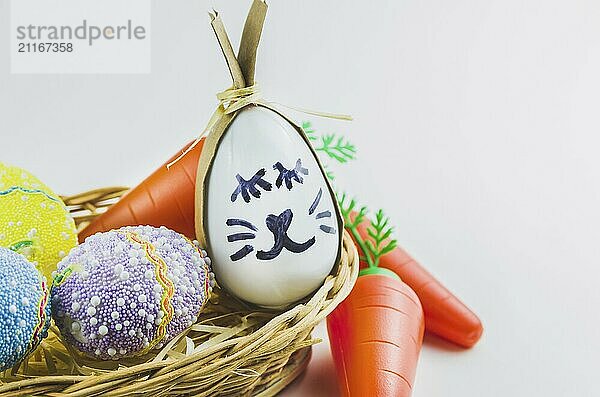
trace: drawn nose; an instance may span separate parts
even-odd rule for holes
[[[266,219],[266,224],[269,230],[273,233],[274,239],[274,244],[270,251],[258,251],[256,256],[260,260],[270,260],[276,258],[281,252],[285,248],[291,252],[296,253],[300,253],[305,251],[315,243],[315,236],[303,243],[298,243],[292,240],[287,234],[287,232],[292,221],[293,215],[291,209],[286,209],[280,215],[269,214]]]
[[[279,220],[283,223],[281,224],[287,227],[284,229],[287,229],[290,225],[291,223],[293,218],[293,214],[291,210],[292,209],[286,209],[278,216]]]
[[[285,209],[281,214],[277,215],[269,214],[266,219],[266,224],[269,230],[277,236],[283,235],[289,228],[291,224],[293,218],[293,214],[291,209]]]

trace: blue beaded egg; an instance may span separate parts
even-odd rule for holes
[[[103,360],[126,358],[145,354],[160,348],[196,322],[199,314],[207,301],[214,281],[209,269],[210,260],[202,250],[184,236],[164,227],[139,226],[123,228],[90,236],[59,263],[53,289],[53,316],[65,341],[88,356]]]
[[[0,248],[0,371],[13,367],[34,350],[47,335],[50,319],[49,289],[45,279],[32,263],[26,260],[24,256],[5,248]]]

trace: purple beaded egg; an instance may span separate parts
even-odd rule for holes
[[[164,227],[138,226],[124,228],[90,236],[58,264],[52,294],[52,315],[66,342],[89,356],[104,360],[126,358],[145,354],[155,349],[159,349],[197,321],[198,316],[208,299],[215,280],[210,272],[210,257],[194,243],[182,235]]]

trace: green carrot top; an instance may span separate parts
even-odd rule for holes
[[[380,208],[375,214],[375,218],[370,220],[370,224],[367,230],[368,237],[364,238],[360,234],[357,227],[364,221],[368,213],[368,209],[365,205],[357,209],[357,204],[355,199],[348,199],[346,193],[338,194],[338,200],[341,212],[344,219],[346,229],[352,236],[362,253],[361,260],[365,261],[368,265],[367,269],[362,269],[360,274],[384,274],[398,278],[396,274],[386,269],[379,267],[380,258],[395,249],[397,245],[397,241],[390,238],[393,231],[393,227],[389,225],[389,219]],[[355,211],[355,215],[351,217],[352,211]]]
[[[310,122],[302,122],[302,129],[309,140],[317,153],[322,153],[332,159],[342,164],[347,162],[356,158],[356,147],[349,141],[342,136],[333,133],[317,136],[317,135]]]

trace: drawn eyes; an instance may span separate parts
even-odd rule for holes
[[[240,194],[245,202],[249,203],[252,196],[258,199],[261,195],[260,188],[266,191],[272,191],[272,184],[264,179],[266,172],[265,168],[260,168],[250,179],[246,180],[239,174],[235,175],[238,184],[231,196],[231,202],[235,202]],[[279,175],[276,179],[275,184],[277,188],[281,188],[284,183],[288,190],[292,189],[294,180],[302,185],[304,176],[308,175],[308,169],[303,167],[301,159],[297,159],[294,169],[289,170],[279,162],[273,165],[273,169],[278,171]]]
[[[260,198],[261,192],[257,189],[257,185],[266,191],[270,191],[272,187],[271,183],[268,182],[263,179],[267,171],[263,168],[254,173],[256,174],[248,180],[246,180],[238,174],[235,176],[238,182],[238,186],[234,191],[231,196],[231,201],[235,202],[240,193],[246,203],[250,202],[250,194],[256,198]]]
[[[284,181],[288,190],[292,190],[292,179],[301,184],[303,183],[303,177],[300,175],[308,175],[308,169],[302,167],[301,159],[298,159],[295,166],[293,170],[289,170],[286,168],[278,161],[272,168],[279,171],[279,175],[276,180],[275,184],[279,189]]]

